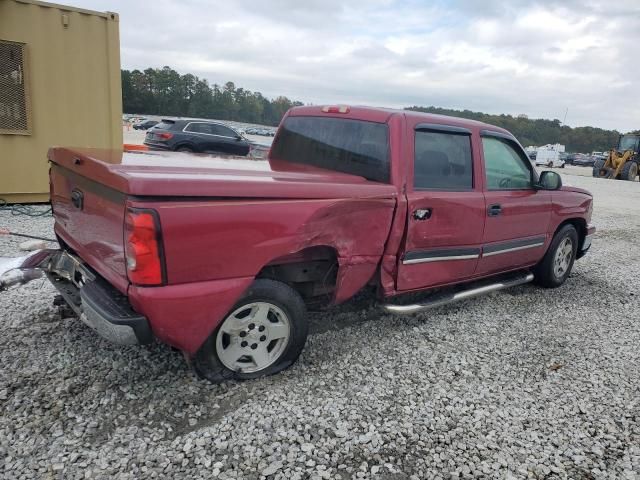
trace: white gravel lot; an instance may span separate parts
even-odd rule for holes
[[[528,285],[412,317],[394,317],[380,312],[366,296],[329,312],[311,314],[312,331],[301,359],[285,373],[256,381],[212,385],[195,377],[179,354],[165,346],[119,347],[102,340],[75,318],[62,318],[52,304],[55,289],[41,280],[0,295],[0,478],[113,478],[256,479],[375,478],[392,480],[434,478],[523,478],[568,479],[640,478],[640,310],[638,303],[640,268],[640,184],[571,175],[568,168],[564,182],[585,187],[595,193],[594,221],[599,229],[590,253],[577,263],[567,285],[553,291]],[[51,236],[52,218],[15,217],[0,211],[0,228]],[[18,255],[19,240],[0,236],[0,255]]]

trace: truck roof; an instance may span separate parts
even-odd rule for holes
[[[474,120],[457,117],[406,110],[381,107],[355,106],[343,105],[349,109],[347,113],[326,113],[323,109],[330,107],[334,107],[337,105],[319,105],[315,106],[307,106],[295,107],[291,109],[289,115],[294,116],[336,116],[353,119],[358,119],[381,123],[387,122],[392,115],[403,115],[408,119],[430,123],[443,124],[462,127],[474,130],[492,130],[507,134],[512,135],[509,131],[497,126]]]

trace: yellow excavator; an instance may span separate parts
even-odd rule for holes
[[[593,177],[620,179],[625,180],[634,181],[639,174],[640,156],[640,134],[626,134],[620,136],[617,148],[613,148],[606,159],[599,159],[595,161],[593,168]]]

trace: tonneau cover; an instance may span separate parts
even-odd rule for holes
[[[254,160],[244,157],[228,157],[171,152],[126,152],[96,149],[76,149],[56,147],[49,150],[49,160],[58,166],[122,193],[133,196],[196,197],[246,197],[285,198],[387,198],[397,196],[394,186],[373,182],[358,176],[308,167],[294,166],[290,164],[280,165],[262,160]]]

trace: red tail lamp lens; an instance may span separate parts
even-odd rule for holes
[[[173,134],[169,133],[160,133],[155,135],[158,135],[156,136],[164,140],[168,140],[172,138],[173,136]]]
[[[155,211],[150,210],[128,209],[125,222],[125,246],[126,264],[129,280],[136,285],[159,285],[165,283],[159,225]]]

